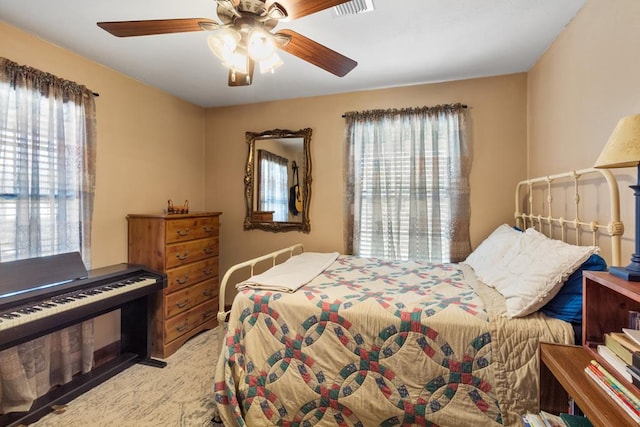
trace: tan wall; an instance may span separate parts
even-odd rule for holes
[[[476,245],[496,226],[504,222],[511,222],[514,205],[513,193],[516,183],[525,177],[526,155],[526,73],[497,77],[282,101],[208,110],[206,120],[206,165],[205,169],[206,209],[223,212],[221,232],[221,271],[240,261],[298,242],[304,243],[308,251],[343,251],[343,159],[344,123],[342,113],[379,108],[398,108],[461,102],[468,105],[469,132],[474,152],[471,180],[471,225],[472,245]],[[243,177],[247,152],[245,131],[259,132],[276,128],[295,130],[308,127],[312,129],[311,149],[313,182],[310,214],[311,234],[297,232],[273,233],[259,230],[243,231],[245,210]]]
[[[97,113],[97,176],[95,206],[92,236],[92,267],[99,267],[127,261],[127,233],[126,214],[132,212],[160,211],[167,206],[167,201],[170,197],[180,206],[186,198],[194,210],[204,209],[204,193],[203,188],[204,164],[202,158],[204,146],[204,109],[185,102],[169,95],[7,25],[0,23],[0,55],[18,63],[31,66],[84,85],[101,95],[96,99]],[[96,343],[97,348],[116,339],[119,334],[119,318],[113,314],[98,320]]]
[[[640,74],[640,56],[638,52],[640,37],[640,0],[589,0],[584,7],[530,72],[528,82],[528,128],[529,152],[528,167],[530,177],[593,166],[619,118],[631,114],[640,113],[640,102],[638,78]],[[623,264],[627,264],[633,248],[634,224],[634,209],[632,192],[626,187],[636,180],[636,172],[633,168],[617,170],[622,202],[622,214],[626,229],[623,240]]]

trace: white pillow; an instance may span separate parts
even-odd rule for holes
[[[514,249],[517,248],[522,237],[523,233],[506,224],[501,224],[466,258],[465,262],[473,268],[478,278],[485,283],[491,285],[496,273],[496,266],[501,260],[511,258],[514,254]]]
[[[499,260],[494,267],[500,272],[493,275],[491,284],[506,298],[507,317],[521,317],[537,311],[556,295],[567,278],[571,274],[594,253],[599,249],[594,246],[576,246],[548,238],[531,227],[522,234],[522,239],[516,254],[508,259]]]

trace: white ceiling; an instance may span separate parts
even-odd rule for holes
[[[217,20],[215,0],[0,0],[0,20],[160,89],[203,107],[224,106],[407,85],[464,79],[528,71],[587,0],[374,0],[374,12],[338,17],[330,9],[289,22],[280,22],[275,31],[286,28],[296,31],[357,61],[359,65],[344,77],[340,78],[284,52],[280,53],[284,63],[275,73],[262,75],[256,70],[253,85],[245,87],[227,87],[227,70],[207,47],[207,32],[197,32],[124,38],[115,37],[96,26],[97,22],[108,21],[180,18],[209,18]]]

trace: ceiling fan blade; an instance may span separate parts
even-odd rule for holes
[[[98,26],[115,36],[123,37],[151,35],[198,31],[205,29],[209,30],[221,26],[218,22],[205,18],[187,18],[183,19],[144,20],[134,21],[99,22]]]
[[[357,64],[357,62],[314,41],[291,30],[286,29],[280,31],[275,35],[284,35],[290,37],[290,41],[283,45],[279,45],[279,48],[327,71],[337,76],[342,77],[351,71]]]
[[[315,1],[303,0],[277,0],[278,3],[283,6],[286,11],[288,16],[285,20],[288,21],[306,16],[347,2],[350,0],[319,0]],[[275,3],[271,1],[268,1],[268,3]]]
[[[228,86],[233,87],[248,86],[252,84],[253,80],[253,75],[255,63],[251,58],[248,58],[248,74],[242,73],[237,71],[229,70],[228,79]]]

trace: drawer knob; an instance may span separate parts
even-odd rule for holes
[[[204,226],[203,228],[204,232],[208,233],[212,233],[213,231],[213,227],[209,226]]]
[[[176,278],[176,281],[178,285],[183,285],[187,283],[188,281],[188,275],[185,275],[184,278]]]
[[[214,312],[215,311],[212,310],[208,311],[204,313],[203,314],[203,318],[206,319],[210,318],[214,313]]]
[[[188,321],[184,321],[186,322],[181,326],[176,327],[176,330],[179,332],[181,332],[187,329],[188,327]]]
[[[189,235],[190,231],[189,227],[188,229],[187,227],[184,231],[180,229],[177,230],[177,234],[182,237]]]
[[[176,254],[176,257],[180,260],[182,261],[183,260],[187,259],[189,254],[187,253],[189,252],[184,252],[184,254],[180,255],[181,254]]]
[[[214,248],[210,247],[208,247],[204,248],[204,250],[205,254],[209,254],[207,255],[214,253]]]
[[[203,274],[209,276],[207,275],[211,275],[213,271],[211,268],[208,268],[203,270]]]
[[[181,309],[185,307],[189,304],[189,300],[187,299],[181,302],[176,302],[176,306]]]
[[[207,289],[202,292],[203,296],[209,297],[213,294],[211,289]]]

